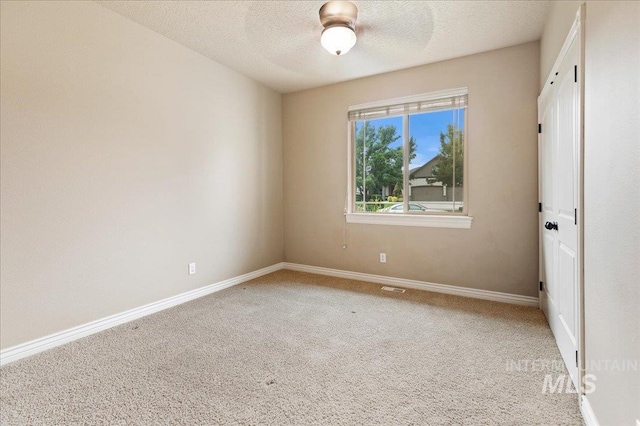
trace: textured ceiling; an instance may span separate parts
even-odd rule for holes
[[[354,1],[359,10],[357,27],[358,43],[347,55],[338,57],[329,54],[320,45],[321,26],[317,12],[325,1],[97,1],[101,5],[239,72],[285,93],[434,62],[538,40],[541,35],[549,3],[545,1]]]

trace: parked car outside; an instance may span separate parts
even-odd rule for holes
[[[403,213],[403,203],[398,203],[380,210],[378,212],[393,213]],[[410,212],[425,212],[429,210],[427,208],[419,204],[413,203],[409,203],[408,206]]]

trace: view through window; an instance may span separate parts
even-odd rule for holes
[[[466,105],[466,92],[455,96],[397,105],[382,106],[349,112],[352,125],[353,178],[352,191],[354,201],[353,212],[425,214],[459,214],[465,212],[464,187],[464,172]]]

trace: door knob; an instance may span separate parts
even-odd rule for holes
[[[548,230],[554,230],[554,228],[557,232],[558,228],[558,223],[556,222],[551,222],[547,221],[544,226]]]

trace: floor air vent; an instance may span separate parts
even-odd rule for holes
[[[404,289],[392,287],[387,286],[383,286],[382,288],[381,286],[381,290],[386,291],[399,293],[403,293],[407,290]]]

